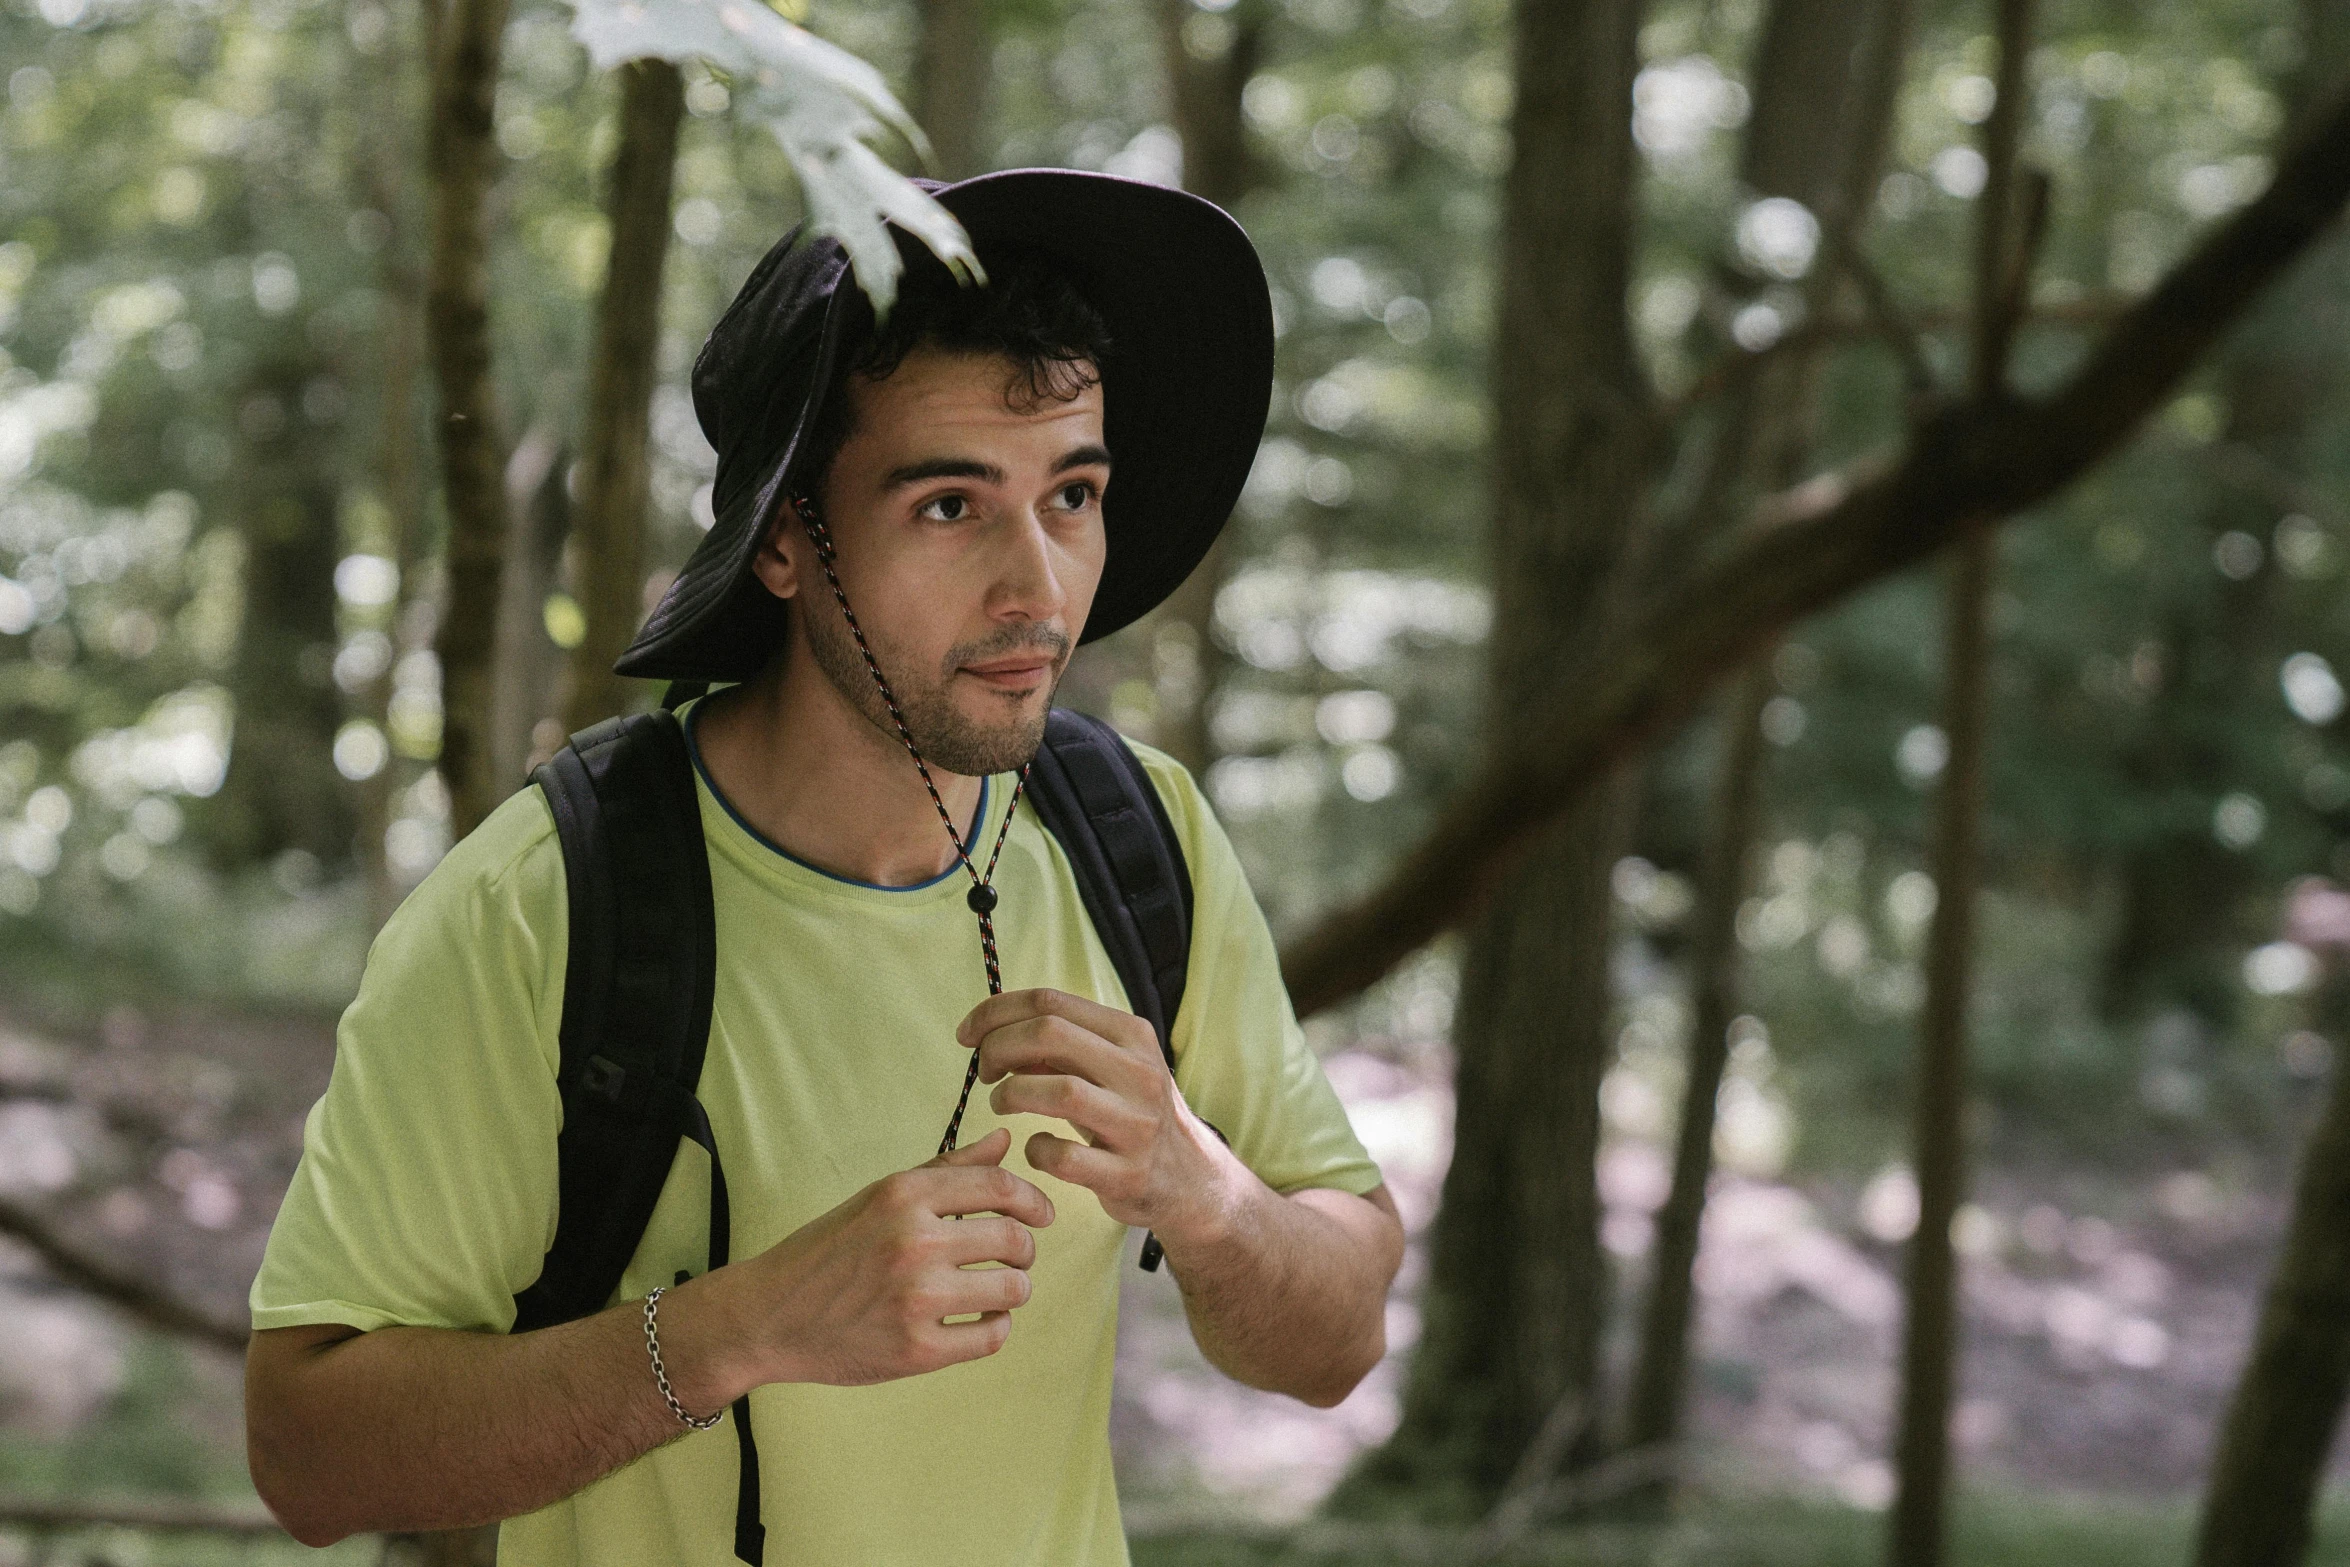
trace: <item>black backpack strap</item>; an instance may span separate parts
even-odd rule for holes
[[[564,853],[570,931],[560,1035],[563,1124],[558,1141],[558,1213],[555,1237],[537,1280],[517,1296],[517,1333],[592,1314],[609,1302],[654,1210],[682,1139],[693,1132],[695,1092],[709,1035],[715,972],[713,898],[691,764],[681,727],[666,711],[607,721],[581,733],[533,775],[547,797]]]
[[[1186,860],[1163,803],[1138,758],[1112,726],[1083,713],[1057,708],[1049,712],[1045,735],[1031,767],[1026,798],[1070,861],[1079,892],[1137,1015],[1152,1023],[1170,1069],[1174,1064],[1172,1030],[1186,984],[1194,894]]]
[[[1060,844],[1072,867],[1077,889],[1137,1015],[1151,1023],[1170,1071],[1174,1068],[1173,1030],[1186,984],[1193,914],[1193,889],[1187,863],[1163,803],[1140,761],[1111,725],[1072,710],[1053,708],[1030,772],[1026,793],[1040,821]],[[1154,1272],[1162,1254],[1155,1237],[1146,1237],[1141,1266]]]
[[[563,853],[570,925],[557,1077],[565,1114],[558,1140],[557,1230],[538,1279],[516,1297],[515,1333],[594,1314],[614,1295],[650,1221],[683,1138],[699,1143],[711,1157],[708,1268],[726,1265],[731,1229],[728,1194],[715,1136],[696,1092],[710,1033],[716,968],[714,907],[695,778],[686,737],[670,708],[611,720],[582,732],[533,775],[549,802]],[[757,1455],[747,1394],[732,1405],[739,1450],[736,1555],[756,1567],[763,1557]]]

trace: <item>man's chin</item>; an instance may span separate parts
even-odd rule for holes
[[[984,776],[1017,770],[1031,760],[1042,742],[1051,695],[1049,688],[1026,694],[1015,707],[1000,697],[989,703],[995,710],[983,715],[956,708],[951,721],[937,725],[933,738],[922,746],[925,755],[934,765],[964,776]]]

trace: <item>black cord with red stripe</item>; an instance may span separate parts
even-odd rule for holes
[[[813,546],[819,564],[900,739],[915,764],[960,863],[973,882],[965,899],[977,917],[989,995],[1002,994],[1001,968],[992,918],[999,897],[991,882],[1029,775],[1029,766],[1022,766],[984,874],[973,862],[934,781],[895,696],[874,655],[849,602],[836,571],[834,543],[812,499],[796,495],[791,499]],[[937,1150],[940,1155],[953,1151],[978,1073],[978,1051],[974,1050],[952,1115]]]

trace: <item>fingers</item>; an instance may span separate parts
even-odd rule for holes
[[[1107,1196],[1122,1192],[1132,1176],[1129,1165],[1111,1153],[1047,1133],[1030,1136],[1024,1148],[1030,1166],[1040,1172]]]
[[[1014,1219],[996,1216],[983,1216],[945,1227],[949,1231],[939,1243],[939,1259],[959,1268],[981,1263],[1000,1263],[1006,1268],[1024,1270],[1034,1266],[1037,1250],[1032,1230]]]
[[[998,1352],[1008,1340],[1010,1329],[1009,1311],[996,1310],[987,1312],[972,1321],[940,1324],[934,1331],[932,1358],[941,1366],[984,1358]]]
[[[990,1106],[999,1115],[1030,1114],[1066,1121],[1096,1145],[1127,1149],[1151,1124],[1150,1116],[1132,1103],[1084,1079],[1063,1074],[1021,1073],[1002,1080],[990,1094]]]
[[[993,1163],[975,1167],[950,1165],[943,1159],[884,1181],[884,1198],[925,1215],[943,1218],[986,1213],[1001,1214],[1034,1228],[1048,1227],[1054,1220],[1054,1208],[1040,1188]],[[1000,1129],[977,1146],[983,1147],[1001,1137],[1003,1145],[994,1154],[999,1161],[1009,1144],[1009,1133]]]
[[[1153,1080],[1166,1075],[1156,1055],[1146,1057],[1127,1050],[1072,1021],[1052,1016],[1040,1016],[1006,1024],[989,1033],[979,1047],[979,1079],[993,1083],[1012,1073],[1059,1073],[1072,1075],[1114,1090],[1141,1092]]]
[[[993,995],[973,1010],[957,1028],[957,1040],[967,1048],[976,1048],[993,1032],[1012,1024],[1047,1018],[1059,1018],[1120,1048],[1157,1054],[1157,1038],[1148,1024],[1131,1013],[1059,990],[1040,988]]]
[[[963,1269],[954,1273],[951,1287],[941,1293],[939,1319],[991,1312],[1009,1312],[1027,1304],[1033,1293],[1032,1277],[1025,1270],[1000,1267]]]
[[[1010,1149],[1010,1135],[1007,1129],[998,1128],[977,1141],[935,1157],[922,1168],[981,1166],[999,1165]]]

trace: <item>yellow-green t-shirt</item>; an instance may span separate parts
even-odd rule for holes
[[[418,887],[380,934],[338,1036],[337,1060],[250,1296],[255,1329],[322,1323],[505,1331],[555,1232],[558,1044],[568,921],[560,848],[543,796],[529,788],[505,803]],[[699,1090],[726,1167],[734,1258],[752,1257],[875,1180],[931,1157],[970,1059],[952,1031],[987,989],[961,867],[918,888],[886,889],[840,879],[793,859],[739,821],[702,776],[699,794],[716,907],[717,975],[713,1025]],[[1029,1169],[1020,1151],[1028,1133],[1057,1123],[995,1115],[977,1092],[965,1121],[966,1142],[1010,1124],[1013,1167],[1052,1196],[1058,1221],[1038,1234],[1033,1294],[995,1357],[873,1387],[770,1385],[753,1392],[769,1567],[907,1564],[1110,1567],[1126,1561],[1107,1438],[1123,1230],[1089,1193]],[[1370,1191],[1380,1180],[1301,1035],[1278,976],[1272,942],[1231,848],[1187,772],[1138,746],[1182,843],[1196,891],[1191,960],[1174,1042],[1181,1090],[1271,1188]],[[660,1447],[560,1502],[502,1526],[503,1567],[731,1563],[738,1455],[730,1421]],[[1057,844],[1023,808],[1002,851],[996,924],[1006,988],[1051,986],[1124,1008],[1126,999]],[[708,1159],[687,1143],[615,1299],[632,1299],[707,1262]],[[986,785],[975,841],[992,845],[1011,780]]]

